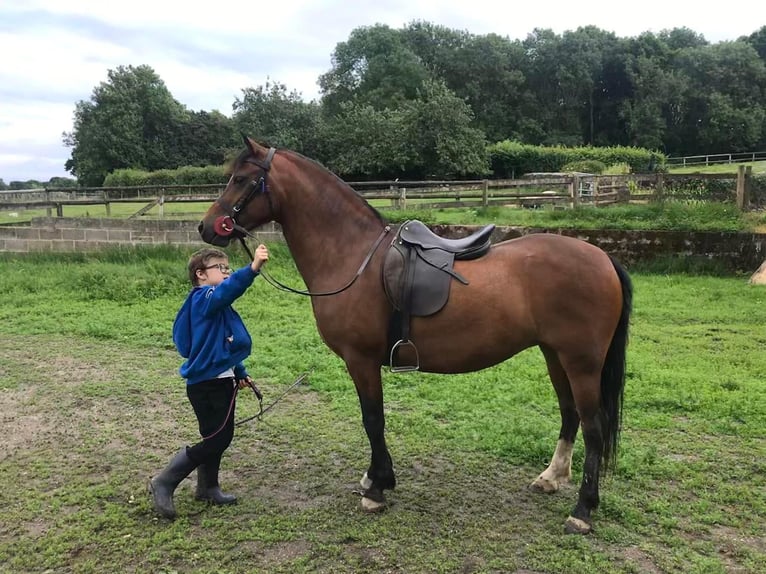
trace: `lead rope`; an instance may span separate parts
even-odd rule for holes
[[[299,376],[281,395],[265,408],[263,406],[263,395],[256,385],[252,381],[248,382],[248,386],[251,388],[259,403],[259,413],[234,423],[235,427],[239,426],[254,419],[261,417],[278,403],[291,391],[303,382],[313,369],[304,373]],[[211,434],[206,436],[201,436],[204,441],[212,438],[222,431],[226,426],[232,414],[236,398],[239,391],[238,384],[235,378],[233,382],[234,390],[225,419],[219,428]]]

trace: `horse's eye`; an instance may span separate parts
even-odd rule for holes
[[[234,181],[235,184],[241,184],[245,179],[245,177],[243,176],[235,176],[233,181]]]

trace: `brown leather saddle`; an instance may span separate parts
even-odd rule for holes
[[[388,349],[383,363],[388,364],[392,372],[419,370],[418,350],[409,338],[410,316],[427,316],[437,313],[445,306],[449,298],[452,278],[467,286],[468,281],[453,269],[454,261],[476,259],[487,253],[490,247],[490,237],[495,227],[492,223],[467,237],[459,239],[449,239],[436,235],[422,221],[410,220],[401,225],[386,255],[383,267],[383,281],[386,294],[394,309],[389,326]],[[404,347],[413,347],[415,360],[413,365],[395,365],[396,355]]]

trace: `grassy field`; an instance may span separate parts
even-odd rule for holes
[[[260,280],[236,305],[254,335],[254,353],[247,363],[270,404],[299,373],[311,371],[307,384],[290,394],[262,419],[240,426],[223,462],[222,485],[241,496],[237,507],[214,508],[192,500],[193,481],[185,481],[176,495],[180,518],[171,524],[152,514],[145,483],[180,445],[196,441],[195,421],[176,370],[180,362],[169,337],[173,318],[187,290],[184,267],[188,251],[166,248],[110,251],[102,254],[0,255],[0,429],[4,438],[0,454],[0,573],[200,572],[453,573],[761,573],[766,559],[766,340],[763,327],[766,288],[749,286],[743,278],[645,274],[633,269],[635,296],[621,452],[617,471],[604,481],[592,536],[564,536],[562,524],[577,498],[575,485],[549,497],[529,491],[527,485],[546,466],[558,434],[558,408],[538,350],[527,350],[501,366],[468,375],[385,374],[387,436],[398,477],[398,488],[389,495],[390,509],[376,516],[359,511],[358,480],[370,460],[354,388],[341,362],[320,342],[307,299],[276,291]],[[292,285],[301,283],[283,246],[272,245],[271,273]],[[237,419],[258,412],[252,396],[240,397]],[[573,472],[579,481],[584,450],[578,439]]]

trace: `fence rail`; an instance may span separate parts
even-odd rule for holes
[[[702,165],[706,166],[718,164],[727,164],[747,162],[766,161],[766,151],[748,152],[700,155],[679,157],[669,157],[666,161],[668,165],[679,167],[693,166]]]
[[[570,208],[581,204],[599,206],[630,202],[658,200],[670,197],[682,199],[687,196],[699,199],[699,194],[688,194],[676,191],[679,185],[691,182],[732,181],[722,196],[735,200],[740,208],[747,209],[752,168],[739,166],[737,174],[668,174],[658,173],[598,176],[584,174],[535,174],[519,179],[443,181],[388,181],[348,182],[366,200],[388,200],[392,208],[404,209],[408,207],[432,208],[505,206]],[[225,184],[212,185],[159,186],[22,190],[0,192],[0,210],[46,209],[49,216],[55,208],[58,217],[63,216],[63,206],[104,205],[109,217],[111,204],[137,203],[143,206],[130,217],[138,217],[159,205],[161,218],[166,203],[187,203],[212,202],[221,194]]]

